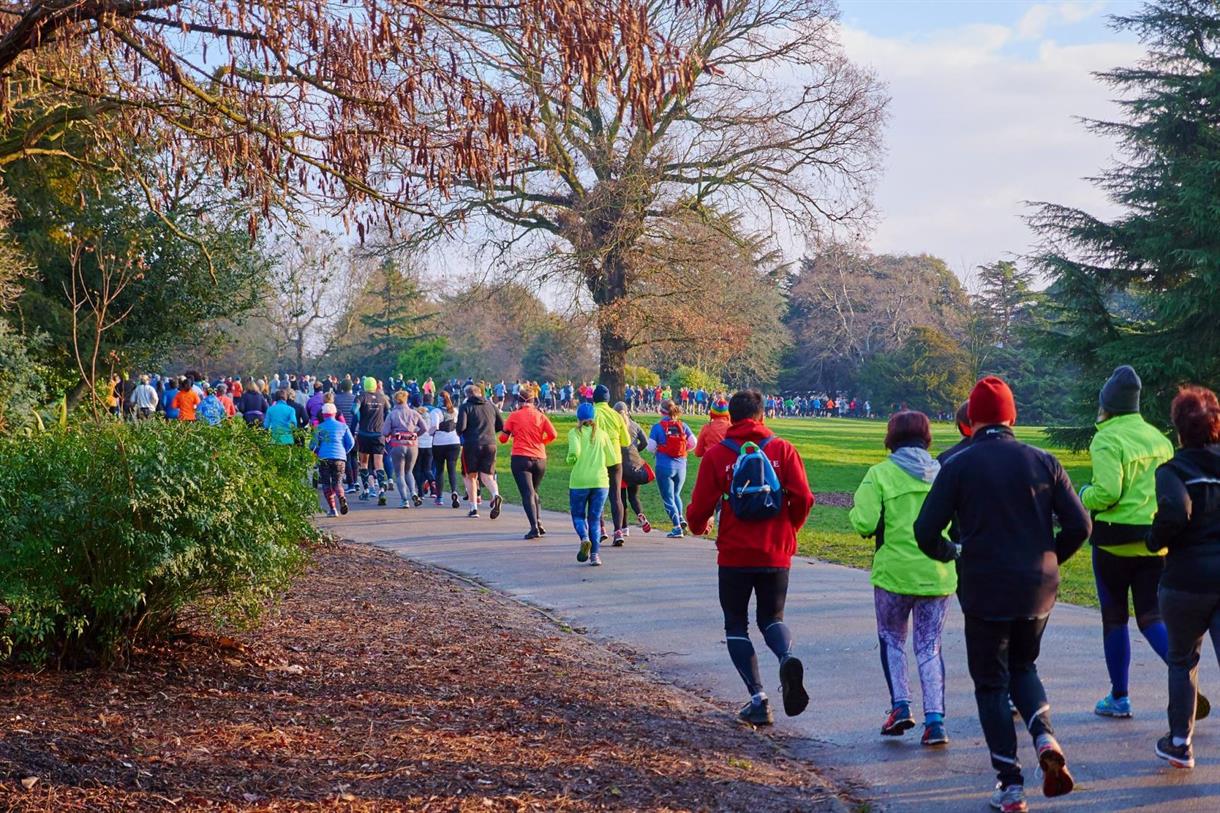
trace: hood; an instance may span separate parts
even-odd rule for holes
[[[474,405],[480,405],[486,403],[483,397],[476,396],[468,396],[466,403]]]
[[[1178,453],[1179,457],[1198,469],[1203,474],[1209,477],[1220,478],[1220,444],[1214,444],[1201,448],[1181,449]]]
[[[747,419],[731,424],[726,433],[726,437],[740,443],[751,442],[758,442],[774,434],[763,421],[752,419]]]
[[[928,483],[932,483],[940,469],[940,464],[932,458],[928,450],[918,447],[901,447],[889,455],[889,460],[911,476]]]

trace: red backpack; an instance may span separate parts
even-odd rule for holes
[[[686,458],[688,451],[688,444],[686,430],[681,420],[673,420],[665,419],[660,422],[665,438],[665,442],[657,446],[657,451],[672,458],[681,460]]]

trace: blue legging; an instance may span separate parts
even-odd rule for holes
[[[682,492],[686,475],[686,463],[664,462],[665,458],[658,456],[658,461],[656,469],[656,479],[664,507],[674,527],[679,527],[682,521],[683,513]]]
[[[600,534],[597,530],[609,491],[609,488],[574,488],[569,490],[570,504],[570,512],[574,528],[581,541],[589,540],[592,544],[592,553],[599,552]]]

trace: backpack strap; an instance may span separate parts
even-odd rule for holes
[[[725,446],[731,450],[736,454],[740,454],[741,444],[726,438],[721,441],[721,445]]]
[[[761,441],[757,445],[760,450],[764,449],[771,441],[778,436],[774,435],[769,436]]]

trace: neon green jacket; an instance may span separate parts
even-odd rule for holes
[[[599,433],[604,433],[614,440],[615,448],[614,455],[607,458],[607,466],[618,465],[622,463],[622,448],[631,444],[631,439],[627,427],[625,419],[607,403],[602,402],[594,405],[596,421]]]
[[[1144,529],[1151,525],[1156,511],[1155,469],[1175,455],[1173,445],[1160,431],[1143,420],[1139,413],[1117,415],[1098,424],[1090,449],[1093,470],[1091,483],[1081,489],[1080,497],[1084,506],[1094,514],[1095,524],[1092,543],[1117,556],[1160,555],[1148,551],[1143,539]],[[1115,529],[1109,526],[1136,526]]]
[[[871,584],[896,594],[919,596],[946,596],[954,593],[957,585],[956,570],[952,564],[936,561],[923,554],[916,543],[913,528],[914,522],[931,487],[931,483],[913,476],[888,459],[871,467],[856,491],[849,518],[856,531],[865,537],[875,537],[877,546],[871,571]]]
[[[587,489],[608,488],[609,480],[608,465],[612,465],[612,453],[621,454],[621,449],[613,439],[599,428],[594,432],[593,427],[585,426],[572,429],[568,437],[568,450],[566,461],[573,466],[570,474],[569,489]]]

